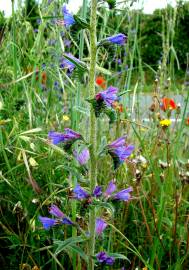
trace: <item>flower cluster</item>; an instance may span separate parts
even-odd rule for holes
[[[66,224],[67,225],[74,225],[74,223],[67,217],[65,215],[56,205],[51,205],[51,207],[49,209],[49,213],[55,216],[56,218],[57,219],[45,217],[39,216],[39,219],[41,223],[42,223],[45,230],[49,230],[52,227],[56,225]]]
[[[107,188],[104,193],[102,191],[102,187],[100,186],[96,186],[92,194],[89,193],[78,184],[76,186],[73,190],[73,198],[77,199],[78,200],[85,200],[91,197],[95,197],[97,198],[101,197],[107,200],[107,199],[123,201],[129,201],[131,198],[130,192],[134,191],[132,187],[129,187],[120,191],[115,193],[115,192],[117,188],[115,182],[115,180],[111,180],[108,184]]]
[[[126,137],[127,136],[123,136],[114,141],[110,144],[107,145],[106,148],[108,152],[111,156],[113,160],[114,164],[114,169],[116,169],[130,156],[134,149],[134,146],[132,145],[126,145],[125,141]]]
[[[96,257],[98,262],[101,263],[105,264],[106,265],[113,265],[115,261],[115,258],[111,256],[108,256],[106,252],[102,251],[100,252],[96,255]]]

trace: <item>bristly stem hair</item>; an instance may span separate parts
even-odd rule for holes
[[[94,97],[95,95],[95,78],[96,60],[97,56],[96,55],[97,51],[96,32],[96,24],[97,18],[96,14],[97,8],[97,0],[92,0],[91,3],[90,29],[90,59],[89,82],[89,96]],[[90,114],[90,140],[89,138],[90,144],[90,173],[89,171],[90,187],[91,192],[92,194],[94,188],[95,188],[97,180],[97,170],[96,149],[97,135],[96,121],[95,114],[91,105]],[[89,222],[89,229],[90,233],[89,248],[89,256],[90,254],[88,270],[93,270],[94,268],[94,263],[92,257],[93,255],[94,257],[95,247],[95,223],[96,217],[95,208],[90,209]]]

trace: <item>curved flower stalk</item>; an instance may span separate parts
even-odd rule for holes
[[[74,225],[74,223],[67,217],[65,215],[56,205],[51,205],[51,207],[49,209],[49,213],[55,216],[57,218],[51,218],[39,216],[39,219],[43,226],[45,230],[49,230],[52,227],[56,225],[66,224],[67,225]]]

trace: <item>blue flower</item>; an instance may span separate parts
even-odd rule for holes
[[[73,16],[68,10],[65,4],[62,9],[62,11],[64,18],[64,24],[66,28],[67,28],[72,25],[75,24],[75,20]]]
[[[112,43],[120,45],[124,45],[125,44],[127,40],[127,36],[121,33],[118,34],[113,36],[111,36],[105,39]]]
[[[55,204],[51,205],[49,209],[49,213],[59,218],[63,218],[65,216],[63,212],[55,205],[53,205]]]
[[[70,73],[74,70],[75,66],[75,64],[67,59],[67,58],[64,57],[60,59],[60,68],[64,68],[68,70]],[[66,55],[74,60],[74,61],[78,62],[80,61],[71,54],[72,53],[65,53],[65,55]]]
[[[79,153],[75,150],[74,149],[73,153],[76,159],[79,163],[81,165],[85,165],[88,161],[90,157],[89,150],[86,148],[85,148]]]
[[[102,219],[100,218],[96,218],[96,227],[95,231],[96,229],[96,234],[99,236],[104,231],[108,224]]]
[[[107,188],[105,192],[104,191],[104,196],[107,197],[111,196],[112,194],[116,189],[115,180],[111,180],[109,183]]]
[[[47,230],[51,228],[53,226],[57,224],[57,223],[56,219],[54,219],[46,217],[39,216],[39,219],[41,223],[42,223],[45,230]]]
[[[75,188],[73,190],[74,194],[74,198],[79,199],[77,200],[86,199],[90,196],[78,183]]]
[[[65,128],[64,131],[66,132],[62,133],[56,132],[55,131],[51,131],[48,133],[48,137],[52,142],[52,143],[56,145],[57,144],[61,142],[66,143],[72,143],[79,139],[82,139],[82,136],[78,133],[68,128]]]
[[[93,196],[98,197],[100,197],[102,194],[102,187],[100,186],[96,186],[93,191]]]
[[[110,86],[107,90],[100,92],[99,92],[95,97],[98,104],[98,101],[103,101],[106,105],[107,107],[111,107],[113,102],[118,101],[119,99],[119,97],[117,95],[118,89],[116,87]]]
[[[129,201],[131,198],[130,192],[134,191],[133,190],[133,188],[131,187],[128,188],[120,191],[114,195],[114,199],[119,200],[125,201]]]
[[[115,261],[115,258],[107,255],[107,253],[103,251],[99,252],[96,256],[96,257],[98,261],[98,262],[103,263],[109,265],[113,265]]]
[[[114,169],[117,169],[119,166],[121,164],[130,156],[134,149],[134,146],[132,145],[126,145],[125,142],[125,136],[123,137],[121,137],[111,143],[112,144],[107,145],[107,148],[108,152],[111,156],[113,160],[114,164]]]

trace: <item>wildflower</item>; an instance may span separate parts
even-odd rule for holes
[[[121,113],[123,112],[123,104],[120,104],[120,103],[116,101],[112,103],[112,107],[117,111]]]
[[[74,223],[67,217],[64,214],[56,205],[51,205],[51,207],[49,209],[49,213],[57,217],[56,219],[45,217],[39,216],[39,219],[41,223],[42,223],[45,230],[47,230],[54,226],[59,224],[74,225]]]
[[[51,218],[39,216],[39,219],[41,223],[42,223],[45,230],[47,230],[51,228],[52,226],[56,225],[56,220]]]
[[[96,79],[96,84],[104,89],[106,86],[106,81],[102,76],[98,76]]]
[[[164,119],[160,121],[160,125],[163,127],[167,127],[171,125],[171,120],[169,119]]]
[[[185,122],[188,127],[189,125],[189,117],[187,118],[186,118]]]
[[[77,200],[86,199],[90,196],[78,183],[75,188],[73,190],[74,194],[74,198],[79,199]]]
[[[125,44],[127,40],[127,36],[121,33],[117,34],[113,36],[111,36],[107,38],[106,39],[106,40],[112,43],[120,45],[124,45]]]
[[[69,144],[74,142],[79,139],[82,139],[82,136],[78,133],[77,133],[74,131],[68,128],[66,128],[64,129],[65,133],[61,133],[53,131],[51,131],[48,133],[48,137],[52,142],[52,143],[56,145],[57,144],[61,142],[65,143],[69,143]]]
[[[55,205],[51,205],[51,207],[49,209],[49,213],[59,218],[63,218],[65,216],[63,212]]]
[[[63,115],[63,120],[65,121],[69,121],[69,117],[67,115]]]
[[[120,191],[114,195],[114,199],[119,200],[126,201],[130,200],[131,197],[130,192],[134,191],[133,190],[133,188],[131,187],[128,188]]]
[[[111,144],[107,145],[108,152],[111,156],[113,160],[114,164],[114,169],[116,169],[130,156],[134,149],[134,146],[130,145],[125,145],[125,136],[123,136],[112,142]]]
[[[94,190],[93,191],[93,196],[98,197],[100,197],[102,194],[102,187],[100,186],[96,186]]]
[[[73,152],[74,155],[77,160],[80,164],[81,165],[85,165],[88,161],[90,157],[89,152],[90,151],[86,148],[84,148],[79,154],[75,149]]]
[[[170,99],[166,97],[164,97],[161,101],[161,103],[160,108],[164,111],[170,110],[174,110],[178,107],[177,106],[173,99]]]
[[[66,58],[64,57],[62,58],[61,59],[60,68],[64,68],[68,70],[70,73],[74,70],[75,66],[75,64]],[[64,54],[71,58],[75,61],[77,61],[75,62],[79,61],[78,59],[74,57],[71,53],[68,53]]]
[[[96,234],[99,236],[104,231],[108,224],[102,219],[100,218],[96,218]]]
[[[103,263],[109,265],[113,265],[113,264],[115,260],[115,258],[107,255],[107,253],[103,251],[99,252],[96,256],[96,257],[98,261],[98,262]]]
[[[108,197],[112,195],[112,194],[116,189],[115,180],[111,180],[109,183],[107,188],[104,194],[105,197]]]
[[[111,107],[111,106],[113,102],[118,100],[119,99],[117,95],[118,89],[112,86],[111,86],[106,90],[98,93],[95,97],[97,101],[97,102],[102,100],[107,105],[105,106]]]
[[[64,24],[66,28],[74,24],[75,24],[75,20],[72,14],[70,13],[69,12],[65,4],[62,9],[62,11],[64,18]]]

